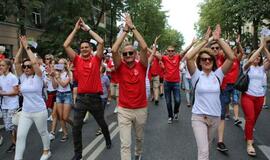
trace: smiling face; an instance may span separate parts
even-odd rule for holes
[[[167,53],[169,57],[172,57],[175,53],[175,48],[171,46],[170,45],[167,49]]]
[[[92,52],[92,47],[91,49],[90,43],[84,42],[83,41],[80,45],[80,53],[83,58],[88,58]]]
[[[220,51],[220,45],[219,47],[218,43],[213,43],[210,48],[212,49],[212,50],[215,54],[216,56]]]
[[[122,55],[124,61],[129,64],[135,62],[136,52],[132,45],[128,45],[126,46],[125,46],[123,50]]]
[[[214,61],[213,57],[206,53],[201,53],[203,54],[200,54],[198,58],[199,58],[199,64],[201,67],[203,71],[211,71],[213,68]]]
[[[28,76],[35,74],[34,73],[34,71],[31,61],[28,60],[24,62],[22,66],[23,72]]]

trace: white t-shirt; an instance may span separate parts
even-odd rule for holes
[[[58,84],[57,91],[62,92],[67,92],[71,91],[71,88],[69,83],[66,87],[61,87],[63,86],[59,85]],[[61,74],[60,72],[60,77],[61,81],[66,81],[69,77],[67,72],[62,72]]]
[[[20,86],[20,90],[23,96],[23,105],[22,110],[26,112],[39,112],[45,110],[46,110],[46,106],[44,100],[42,96],[43,82],[42,77],[40,77],[36,75],[32,75],[27,77],[24,73],[20,77],[21,84]]]
[[[250,79],[248,88],[249,89],[245,92],[249,95],[257,97],[263,96],[265,95],[265,91],[263,87],[265,79],[265,70],[263,65],[261,66],[250,66],[248,73],[249,79]],[[245,72],[247,72],[246,70]]]
[[[47,89],[46,87],[47,91],[52,92],[57,90],[53,88],[53,86],[52,81],[50,77],[46,76],[45,82]]]
[[[4,75],[0,76],[0,86],[2,90],[2,91],[7,92],[7,93],[12,91],[13,89],[13,87],[18,86],[18,79],[14,74],[10,73],[9,72],[6,76]],[[19,105],[18,96],[3,96],[1,108],[4,109],[14,109],[18,108]]]
[[[212,72],[207,76],[204,72],[197,69],[196,70],[191,79],[192,81],[192,86],[195,87],[195,83],[199,78],[199,80],[196,86],[195,93],[195,101],[192,109],[192,113],[197,114],[202,114],[214,116],[221,116],[221,112],[220,91],[220,85],[222,82],[224,75],[220,67],[214,72]],[[218,76],[219,80],[217,78]]]

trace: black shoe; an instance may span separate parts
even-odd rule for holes
[[[15,151],[16,145],[15,144],[11,144],[11,146],[5,151],[9,153],[10,153]]]
[[[156,106],[160,103],[159,102],[158,100],[155,100],[155,104]]]
[[[217,150],[221,151],[222,152],[228,151],[228,150],[223,142],[218,142],[217,145]]]
[[[75,154],[71,160],[82,160],[82,155]]]
[[[163,97],[163,93],[162,94],[161,92],[160,97]]]
[[[111,149],[111,144],[112,146],[111,142],[107,143],[106,142],[106,147],[107,149]]]
[[[99,128],[96,132],[96,136],[98,136],[102,134],[101,128]]]
[[[135,160],[142,160],[142,156],[140,155],[136,155],[135,158]]]
[[[239,125],[243,122],[241,120],[237,119],[234,121],[234,125]]]

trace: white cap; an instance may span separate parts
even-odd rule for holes
[[[0,46],[0,53],[4,53],[5,51],[5,47],[4,46]]]
[[[112,57],[112,53],[107,53],[107,57],[108,56]]]
[[[91,43],[95,45],[97,45],[97,41],[96,41],[93,39],[91,39],[90,42]]]
[[[38,45],[37,42],[33,41],[28,41],[28,45],[29,45],[34,48],[36,49]]]

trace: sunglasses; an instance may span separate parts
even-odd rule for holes
[[[125,57],[126,56],[131,56],[135,53],[132,51],[128,51],[130,52],[124,52],[121,54]]]
[[[27,68],[30,69],[32,68],[32,65],[22,65],[22,68],[25,69]]]
[[[176,50],[167,50],[167,52],[174,52]]]
[[[45,58],[45,60],[51,60],[51,58]]]
[[[206,62],[207,61],[212,62],[214,60],[211,58],[200,58],[201,61]]]
[[[212,50],[219,50],[221,48],[217,47],[211,47]]]

